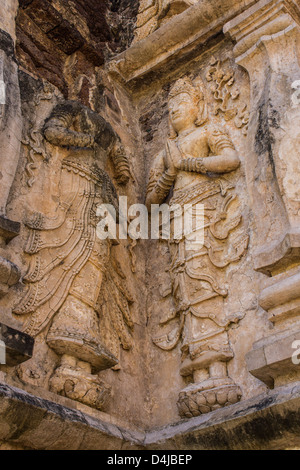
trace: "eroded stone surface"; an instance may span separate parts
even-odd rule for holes
[[[284,0],[234,1],[121,1],[103,2],[28,0],[20,2],[5,2],[0,29],[0,323],[35,337],[34,357],[18,366],[0,365],[4,407],[10,407],[1,430],[2,447],[39,448],[131,448],[240,448],[297,447],[297,425],[294,417],[300,377],[296,345],[299,331],[299,111],[300,107],[299,2]],[[204,242],[194,247],[191,237],[177,238],[173,219],[170,240],[99,239],[96,235],[98,205],[109,202],[120,218],[118,196],[126,196],[128,204],[177,204],[180,211],[190,202],[204,203]],[[45,443],[49,411],[62,436]],[[281,437],[276,436],[274,415],[285,417],[279,424]],[[22,411],[24,415],[9,422],[8,417]],[[135,426],[148,432],[135,437]],[[29,409],[36,411],[32,424]],[[76,432],[84,425],[84,435]],[[291,431],[283,425],[290,421]]]

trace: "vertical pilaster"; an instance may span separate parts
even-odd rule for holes
[[[1,0],[0,37],[0,179],[1,183],[0,202],[0,215],[5,217],[6,211],[6,205],[11,186],[15,176],[20,150],[22,127],[21,106],[18,76],[18,66],[16,62],[14,53],[15,43],[15,18],[18,6],[18,1],[13,1]]]
[[[0,297],[4,296],[10,287],[18,282],[20,276],[19,269],[12,263],[6,259],[6,244],[18,234],[20,229],[20,223],[9,220],[6,216],[6,207],[11,187],[14,180],[19,158],[22,132],[22,124],[21,105],[18,75],[18,66],[15,57],[15,19],[18,7],[18,0],[0,0],[1,11],[0,18],[0,189]]]
[[[275,327],[270,336],[253,345],[253,349],[247,356],[248,367],[251,373],[270,386],[300,377],[299,367],[292,363],[293,343],[300,334],[300,293],[298,286],[300,271],[300,171],[299,163],[300,103],[297,93],[300,77],[299,55],[300,33],[300,10],[297,2],[290,0],[262,0],[225,25],[224,32],[230,35],[236,42],[234,50],[236,62],[248,71],[251,84],[251,112],[248,141],[249,154],[246,164],[247,181],[254,221],[254,268],[268,276],[262,286],[259,302],[260,306],[268,312],[270,321],[274,323]]]

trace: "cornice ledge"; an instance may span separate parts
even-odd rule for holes
[[[257,0],[213,0],[200,0],[197,4],[192,6],[180,14],[176,16],[156,31],[140,41],[136,43],[122,53],[116,56],[106,65],[109,73],[124,82],[129,83],[134,80],[140,79],[150,72],[159,70],[167,61],[187,52],[192,47],[205,43],[208,39],[221,32],[226,23],[257,2]]]
[[[117,419],[85,407],[79,410],[35,395],[0,382],[0,441],[23,446],[30,449],[46,450],[196,450],[267,450],[300,448],[300,383],[296,382],[273,390],[268,390],[260,395],[198,417],[154,429],[132,429],[131,423],[123,423]]]

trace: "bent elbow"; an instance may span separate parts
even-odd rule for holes
[[[237,156],[233,158],[232,163],[232,169],[233,171],[238,169],[240,167],[241,163],[241,162],[238,156]]]

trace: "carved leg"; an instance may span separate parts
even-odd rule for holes
[[[97,315],[93,308],[73,295],[69,295],[64,304],[54,319],[47,336],[47,343],[61,358],[60,366],[56,370],[50,381],[50,390],[61,395],[83,403],[89,406],[102,410],[105,405],[110,394],[110,387],[100,380],[98,375],[92,375],[102,370],[107,369],[116,365],[118,361],[106,348],[103,344],[101,340]]]

